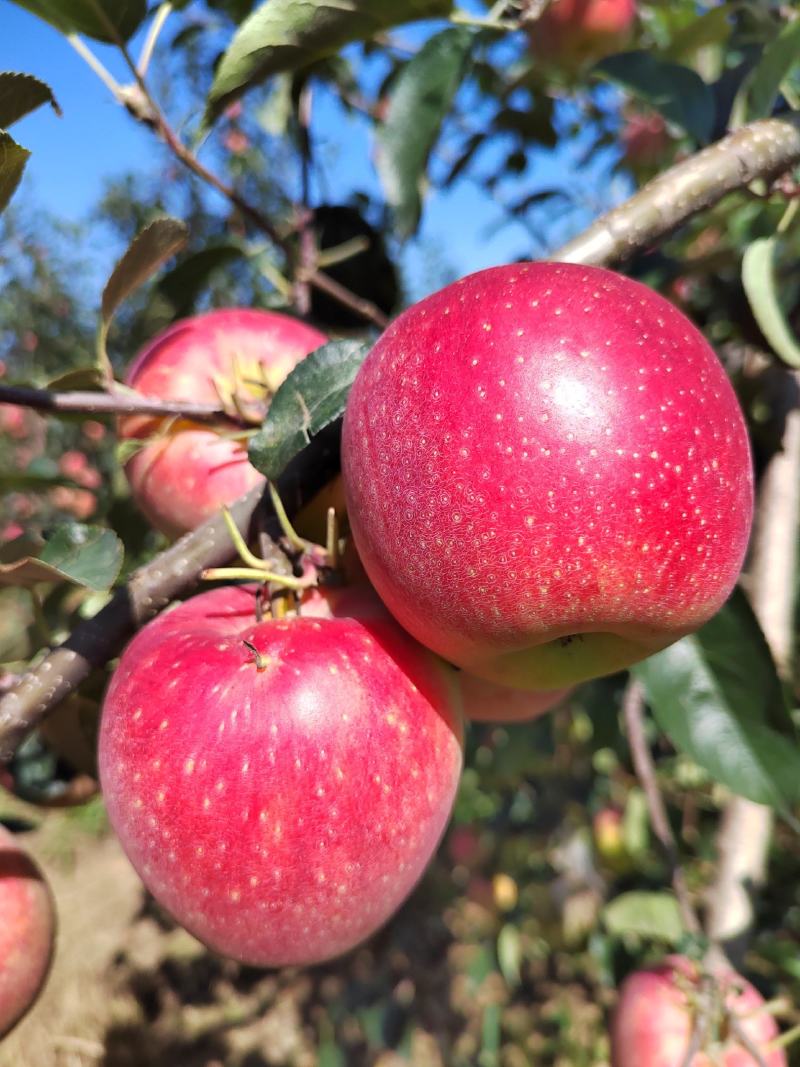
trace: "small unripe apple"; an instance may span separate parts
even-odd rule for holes
[[[133,864],[152,894],[180,923],[213,949],[246,963],[265,966],[315,963],[344,953],[376,930],[405,899],[431,858],[449,817],[462,765],[462,723],[455,672],[404,634],[376,598],[359,591],[311,595],[307,614],[257,622],[253,589],[233,586],[205,592],[150,622],[129,644],[112,679],[103,707],[99,748],[100,775],[111,822]]]
[[[657,167],[663,162],[671,141],[664,118],[657,112],[646,113],[634,110],[627,115],[621,134],[624,161],[635,169],[647,169]]]
[[[572,690],[568,687],[554,690],[530,691],[509,688],[462,671],[459,676],[465,718],[472,721],[506,723],[530,721],[543,715],[560,704]]]
[[[729,1021],[733,1019],[759,1053],[766,1067],[788,1067],[784,1049],[769,1049],[769,1043],[778,1036],[778,1027],[772,1015],[766,1010],[763,997],[750,983],[732,970],[716,972],[716,987],[707,995],[701,994],[701,975],[698,966],[686,957],[674,955],[666,958],[660,965],[633,973],[623,983],[611,1030],[611,1067],[686,1067],[686,1059],[697,1018],[705,1019],[706,1039],[687,1067],[757,1067],[756,1061],[739,1040]]]
[[[50,891],[37,866],[9,831],[0,825],[0,1037],[5,1036],[32,1006],[45,983],[51,962],[55,932],[55,914]]]
[[[624,48],[632,36],[637,10],[636,0],[550,0],[540,17],[531,24],[528,32],[531,51],[537,57],[553,65],[575,71]]]
[[[283,314],[251,309],[221,309],[176,322],[153,339],[134,360],[125,382],[143,395],[168,400],[216,404],[235,414],[239,407],[257,423],[266,410],[270,396],[299,361],[328,340],[320,331]],[[134,498],[150,522],[169,537],[176,537],[192,529],[264,480],[248,460],[246,439],[232,437],[232,424],[213,428],[187,420],[136,415],[120,419],[119,432],[122,439],[151,440],[127,461],[125,468]]]
[[[536,262],[492,268],[469,276],[410,307],[389,326],[360,367],[349,396],[343,426],[342,461],[349,520],[361,561],[375,589],[401,624],[419,641],[472,674],[515,688],[556,689],[627,667],[696,629],[717,611],[731,592],[743,561],[752,520],[753,478],[746,425],[730,382],[707,340],[675,306],[642,284],[601,268]]]

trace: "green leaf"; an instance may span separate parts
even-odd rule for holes
[[[782,688],[767,643],[743,594],[737,593],[710,622],[694,633],[632,668],[645,687],[647,699],[658,723],[677,748],[689,756],[715,780],[743,797],[784,810],[800,800],[800,746],[790,719]]]
[[[45,103],[50,103],[57,115],[61,116],[61,110],[50,87],[32,75],[13,72],[0,72],[0,127],[6,128]]]
[[[800,60],[800,21],[794,20],[786,25],[782,30],[765,48],[759,63],[748,77],[744,89],[746,95],[745,106],[746,121],[769,117],[780,91],[781,84]]]
[[[158,291],[171,303],[176,316],[184,316],[192,311],[196,301],[211,275],[219,268],[244,255],[243,250],[235,245],[221,245],[206,248],[185,258],[161,278],[158,284]]]
[[[753,314],[761,330],[774,352],[791,367],[800,367],[800,346],[792,331],[779,301],[776,262],[778,247],[778,238],[773,237],[758,239],[751,243],[745,251],[742,266],[742,282]]]
[[[98,591],[106,590],[112,585],[120,571],[123,559],[123,544],[113,531],[106,528],[76,523],[63,523],[55,527],[50,537],[43,543],[26,534],[5,545],[0,553],[0,585],[31,586],[41,582],[66,581]]]
[[[101,359],[105,363],[105,343],[109,327],[115,313],[122,302],[151,276],[159,267],[185,244],[189,232],[184,223],[168,216],[153,221],[135,238],[115,267],[103,291],[101,307],[101,320],[98,335],[98,349]]]
[[[343,414],[347,397],[354,378],[370,347],[361,341],[341,340],[328,343],[310,354],[295,367],[276,391],[262,427],[249,441],[249,461],[270,480],[276,481],[293,458],[302,451],[313,437]]]
[[[452,0],[352,0],[345,3],[335,0],[268,0],[244,20],[218,65],[209,94],[204,124],[209,126],[226,106],[250,88],[274,74],[298,70],[336,52],[346,44],[371,38],[377,33],[394,25],[425,18],[447,15],[452,7]]]
[[[513,988],[520,984],[521,947],[519,930],[515,925],[508,923],[502,927],[498,936],[497,947],[497,958],[500,969],[507,984]]]
[[[708,46],[724,44],[730,37],[733,27],[733,17],[742,2],[720,3],[699,17],[693,17],[690,22],[675,34],[663,54],[670,59],[677,60],[694,56],[699,50]]]
[[[639,101],[647,104],[662,114],[666,120],[679,126],[701,144],[707,143],[712,134],[715,112],[713,91],[694,70],[672,62],[661,60],[646,51],[631,51],[608,57],[593,68],[593,73],[624,88]]]
[[[126,42],[134,33],[146,16],[146,0],[14,0],[18,5],[49,23],[64,34],[79,33],[107,43],[117,43],[121,40]]]
[[[454,97],[462,80],[473,34],[465,28],[451,28],[429,39],[415,57],[404,66],[393,83],[386,120],[378,135],[377,165],[388,200],[394,210],[397,232],[403,237],[411,236],[416,228],[421,212],[420,186],[424,178],[430,153],[440,133],[442,123],[451,108]]]
[[[602,917],[608,932],[618,937],[635,936],[674,945],[680,942],[685,932],[677,901],[672,894],[665,892],[631,891],[614,898],[603,908]]]
[[[0,130],[0,213],[4,209],[17,187],[22,176],[30,152],[16,143],[6,131]]]

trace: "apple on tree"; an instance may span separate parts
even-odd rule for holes
[[[462,671],[459,676],[464,715],[467,720],[478,722],[511,723],[529,721],[540,717],[561,704],[572,691],[571,687],[552,690],[530,691],[509,688]]]
[[[50,966],[53,950],[56,924],[53,902],[49,889],[37,866],[8,830],[0,825],[0,1037],[5,1036],[19,1021],[34,1003],[44,985]]]
[[[344,417],[342,462],[349,520],[361,561],[379,595],[401,624],[419,641],[471,674],[515,688],[556,689],[628,667],[697,628],[718,610],[735,585],[747,545],[753,510],[753,477],[746,426],[734,392],[712,348],[685,316],[656,292],[611,271],[568,264],[538,263],[491,268],[466,277],[419,302],[397,318],[374,346],[356,375]]]
[[[125,382],[143,395],[167,400],[212,403],[260,423],[271,396],[289,372],[307,354],[327,342],[324,334],[304,323],[276,312],[233,308],[213,311],[177,322],[158,335],[136,356]],[[246,441],[231,435],[231,426],[215,428],[184,420],[132,414],[118,420],[121,439],[147,441],[124,466],[135,501],[151,523],[169,537],[176,537],[192,529],[264,480],[248,461]]]
[[[624,48],[632,38],[637,12],[637,0],[549,0],[539,17],[529,24],[528,35],[530,48],[535,57],[573,72]]]
[[[182,925],[215,950],[253,965],[309,964],[337,956],[369,936],[396,910],[420,877],[443,832],[450,813],[462,765],[462,721],[455,672],[403,633],[374,595],[358,589],[309,593],[299,615],[256,622],[254,589],[228,585],[201,594],[149,622],[129,644],[112,679],[103,707],[99,743],[99,769],[109,816],[127,854],[148,888]]]
[[[685,956],[672,955],[655,967],[634,972],[623,983],[611,1030],[611,1067],[759,1067],[747,1044],[761,1056],[763,1067],[787,1067],[787,1053],[781,1048],[769,1048],[779,1032],[775,1019],[768,1011],[760,993],[740,975],[732,970],[718,970],[712,977],[715,981],[708,992],[703,991],[699,966]],[[699,1023],[703,1026],[705,1037],[690,1063],[686,1062],[695,1028]]]

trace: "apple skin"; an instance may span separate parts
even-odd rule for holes
[[[0,825],[0,1037],[5,1036],[20,1020],[36,1000],[46,980],[52,959],[56,924],[52,895],[37,866],[9,831]]]
[[[202,403],[221,403],[215,380],[233,390],[239,365],[245,378],[258,379],[260,370],[273,393],[296,363],[328,340],[325,335],[304,323],[276,312],[237,308],[216,310],[177,322],[158,335],[138,355],[127,374],[126,383],[145,396]],[[248,461],[246,441],[219,435],[221,431],[183,419],[171,422],[162,440],[156,440],[136,452],[124,467],[136,502],[153,526],[172,538],[183,535],[264,480]],[[166,421],[153,416],[127,416],[119,420],[119,434],[122,440],[152,438]],[[245,387],[245,401],[256,408],[265,408],[264,396]]]
[[[623,983],[611,1030],[611,1064],[615,1067],[683,1067],[693,1028],[692,989],[699,991],[700,978],[697,966],[688,957],[668,956],[660,965],[633,973]],[[763,997],[750,983],[731,970],[717,975],[724,991],[725,1005],[730,1015],[736,1017],[742,1030],[760,1052],[766,1067],[787,1067],[787,1056],[783,1049],[767,1050],[767,1046],[779,1033],[774,1017],[758,1010],[764,1003]],[[755,1060],[731,1035],[724,1043],[698,1052],[692,1059],[690,1067],[755,1067]]]
[[[253,589],[228,585],[197,596],[146,625],[125,650],[105,698],[99,741],[99,768],[110,819],[129,858],[151,892],[190,932],[216,951],[251,965],[314,964],[348,951],[383,924],[411,891],[435,850],[450,813],[462,766],[462,719],[454,671],[407,637],[376,599],[358,591],[311,595],[307,615],[255,623]],[[242,641],[247,638],[269,660],[262,670]]]
[[[541,691],[527,691],[505,687],[462,671],[459,676],[465,719],[477,722],[512,723],[530,721],[540,717],[559,705],[573,691],[571,687]]]
[[[533,22],[528,31],[530,49],[535,57],[574,72],[624,48],[631,39],[637,14],[637,0],[551,0],[540,17]]]
[[[645,286],[602,268],[553,263],[534,263],[490,268],[450,285],[408,309],[390,325],[361,365],[349,396],[343,426],[342,463],[350,526],[368,578],[397,620],[419,641],[472,674],[515,688],[556,689],[628,667],[700,626],[720,608],[735,584],[746,551],[753,511],[753,473],[745,422],[726,374],[706,340],[676,307]]]

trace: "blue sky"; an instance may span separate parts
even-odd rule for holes
[[[138,125],[113,99],[108,90],[56,30],[6,0],[0,0],[0,69],[22,71],[37,75],[52,87],[64,113],[60,119],[49,109],[41,109],[14,126],[14,136],[32,152],[17,198],[66,219],[81,219],[96,201],[106,177],[146,167],[153,154],[153,134]],[[433,195],[425,213],[420,240],[410,242],[404,252],[406,275],[425,287],[423,261],[430,253],[449,264],[457,275],[536,252],[521,226],[512,225],[492,234],[486,231],[501,213],[485,192],[468,181],[460,181],[450,193]],[[360,187],[377,188],[371,158],[372,146],[363,123],[348,121],[321,99],[316,122],[318,139],[338,146],[329,179],[339,192]],[[573,180],[563,153],[560,161],[538,159],[533,178],[538,185]],[[120,81],[127,81],[125,68],[114,49],[91,41],[91,48]],[[98,271],[107,271],[120,249],[104,248],[101,240],[93,255],[99,256]],[[162,44],[181,26],[181,14],[175,14],[162,37]],[[137,56],[141,40],[134,38],[132,52]]]

